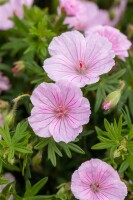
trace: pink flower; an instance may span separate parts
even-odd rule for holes
[[[98,26],[94,28],[93,27],[92,32],[96,32],[102,36],[106,37],[112,44],[112,49],[115,53],[115,55],[119,57],[121,59],[125,61],[125,58],[128,57],[128,51],[131,46],[131,42],[128,40],[126,36],[117,29],[109,26]],[[90,32],[91,31],[88,31],[88,35]]]
[[[61,14],[61,10],[64,9],[64,12],[65,10],[67,16],[66,17],[64,21],[64,24],[66,24],[70,27],[68,28],[73,28],[77,30],[80,30],[84,31],[88,29],[90,27],[101,24],[106,24],[107,21],[109,21],[108,12],[103,10],[99,9],[96,3],[92,2],[83,1],[79,0],[60,0],[60,4],[58,8],[58,12],[59,16]]]
[[[15,13],[19,18],[23,18],[24,13],[23,12],[23,5],[27,5],[29,7],[32,5],[33,1],[34,0],[9,0],[9,2],[5,3],[6,4],[0,6],[0,29],[2,30],[6,30],[12,28],[14,24],[13,23],[10,19]]]
[[[75,16],[76,14],[76,13],[80,12],[81,8],[79,7],[81,7],[81,3],[80,0],[59,0],[60,4],[58,8],[58,13],[60,16],[62,9],[63,9],[67,15],[68,16]]]
[[[100,75],[106,73],[110,71],[114,65],[114,53],[112,50],[112,45],[106,38],[102,37],[98,34],[90,34],[86,39],[80,32],[76,31],[70,31],[72,32],[67,32],[62,34],[58,37],[55,37],[52,41],[49,46],[49,52],[52,57],[45,60],[44,63],[44,69],[48,74],[49,77],[55,81],[62,80],[60,79],[65,79],[73,82],[77,84],[78,87],[83,87],[86,85],[88,85],[96,82],[99,81]]]
[[[67,143],[74,140],[82,131],[82,126],[83,124],[87,124],[89,121],[89,117],[91,113],[90,109],[90,105],[88,100],[82,96],[82,93],[80,89],[73,84],[67,81],[60,81],[55,84],[51,83],[43,83],[38,86],[34,91],[31,97],[31,101],[34,106],[32,110],[31,115],[28,120],[32,128],[37,135],[44,138],[53,136],[54,140],[57,142],[63,141]]]
[[[6,91],[10,89],[10,85],[9,80],[5,75],[4,77],[0,71],[0,93],[1,95],[2,91]]]
[[[73,173],[72,178],[71,189],[75,197],[80,200],[124,200],[127,194],[127,189],[125,184],[121,181],[117,172],[111,166],[104,162],[98,159],[92,159],[89,161],[85,162]]]

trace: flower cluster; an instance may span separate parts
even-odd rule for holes
[[[90,108],[88,100],[86,99],[80,101],[81,97],[81,92],[79,88],[83,87],[90,84],[95,83],[99,80],[101,75],[110,71],[115,64],[114,57],[117,56],[124,60],[128,55],[127,51],[131,45],[127,38],[121,33],[117,29],[106,26],[99,26],[88,33],[85,38],[81,33],[77,31],[73,31],[64,33],[59,36],[54,38],[48,47],[51,58],[45,59],[43,68],[51,79],[57,82],[56,84],[49,84],[43,83],[35,89],[32,95],[31,100],[34,106],[31,115],[29,119],[30,124],[36,134],[42,137],[48,137],[53,136],[56,142],[63,141],[67,143],[74,140],[79,134],[82,130],[82,125],[88,123],[90,114]]]
[[[63,11],[66,13],[66,17],[64,21],[64,24],[66,24],[70,27],[68,28],[73,28],[77,30],[85,31],[89,29],[98,25],[106,25],[115,26],[119,21],[123,12],[124,12],[127,2],[127,0],[121,0],[119,4],[120,5],[115,6],[110,12],[112,13],[113,17],[113,19],[110,18],[110,15],[108,11],[99,8],[96,3],[92,2],[85,1],[79,0],[59,0],[58,15],[61,15],[62,10]]]

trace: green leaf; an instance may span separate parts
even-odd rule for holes
[[[119,173],[124,173],[122,172],[126,171],[129,166],[129,164],[127,160],[125,160],[121,165],[119,169]]]
[[[28,147],[17,145],[14,146],[15,151],[26,154],[27,153],[33,153],[31,149]]]
[[[2,178],[0,178],[0,185],[4,184],[8,184],[9,182],[9,180]]]
[[[77,145],[73,143],[69,143],[67,144],[69,148],[70,150],[71,148],[71,150],[80,154],[85,154],[85,152]]]
[[[29,188],[25,194],[25,197],[32,197],[36,195],[43,187],[47,182],[48,180],[48,178],[46,177],[44,178],[39,181],[33,186],[32,186],[30,190]]]
[[[63,142],[60,142],[59,144],[63,149],[68,157],[71,158],[72,156],[71,151],[69,149],[67,144]]]
[[[129,154],[127,159],[128,161],[128,163],[132,171],[133,171],[133,155],[131,154]]]
[[[42,149],[43,148],[48,145],[49,141],[49,139],[41,139],[43,140],[39,142],[34,148],[38,150]]]
[[[128,135],[128,139],[131,140],[133,137],[133,125],[131,125],[130,130]]]
[[[106,149],[113,147],[112,146],[112,144],[104,143],[99,143],[97,144],[92,146],[91,149],[95,150]]]

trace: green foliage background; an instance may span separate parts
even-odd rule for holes
[[[133,199],[133,102],[133,53],[132,48],[126,63],[116,59],[117,65],[108,75],[103,75],[98,83],[83,88],[83,94],[90,100],[92,113],[90,123],[84,127],[83,133],[73,142],[66,144],[62,142],[56,144],[52,138],[44,139],[37,137],[27,123],[27,118],[30,114],[32,106],[30,102],[29,97],[36,86],[42,82],[51,82],[42,68],[43,60],[49,57],[47,48],[52,38],[68,30],[67,26],[63,26],[64,14],[56,21],[56,10],[58,2],[55,0],[37,0],[31,9],[24,7],[25,18],[21,20],[15,15],[12,20],[15,22],[15,27],[7,31],[0,31],[0,56],[3,60],[0,64],[0,70],[10,78],[12,87],[7,93],[3,93],[0,98],[5,101],[10,102],[5,111],[5,124],[4,128],[0,128],[0,134],[3,138],[0,142],[0,170],[2,174],[9,171],[16,177],[16,183],[9,183],[2,192],[0,198],[2,200],[7,200],[12,192],[15,200],[33,200],[46,199],[73,200],[74,198],[70,191],[70,182],[73,171],[78,168],[81,163],[93,157],[103,159],[117,169],[120,175],[127,185],[129,192],[127,199]],[[125,81],[125,87],[122,93],[121,99],[116,107],[110,111],[106,112],[102,110],[102,104],[106,96],[110,93],[118,89],[120,80]],[[133,30],[130,29],[129,24],[133,24],[133,1],[130,0],[126,11],[121,22],[117,26],[120,30],[126,34],[133,40]],[[114,1],[96,0],[100,7],[109,9]],[[18,75],[13,75],[11,70],[16,62],[24,68]],[[0,178],[0,184],[8,183],[6,179]],[[20,100],[15,103],[12,100],[18,96]],[[21,97],[24,93],[29,95],[26,95]]]

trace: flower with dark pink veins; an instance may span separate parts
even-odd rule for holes
[[[94,33],[85,38],[80,32],[76,31],[70,31],[72,32],[67,32],[62,34],[58,37],[53,38],[53,39],[49,46],[49,52],[52,57],[45,60],[44,63],[44,69],[52,80],[57,81],[64,79],[73,82],[79,87],[83,87],[90,84],[95,83],[99,81],[101,75],[110,71],[114,65],[115,63],[113,58],[115,57],[114,52],[112,49],[112,44],[106,38]]]
[[[71,188],[72,192],[77,199],[80,200],[124,200],[127,195],[127,188],[125,184],[121,181],[117,171],[114,170],[113,167],[106,163],[98,159],[92,159],[89,161],[84,162],[74,173],[73,172],[71,183]]]
[[[1,71],[0,73],[0,93],[1,95],[2,91],[6,91],[10,89],[10,85],[8,77],[2,75]]]
[[[93,28],[87,32],[86,33],[88,36],[92,30],[93,33],[95,33],[95,32],[101,35],[102,36],[106,37],[112,44],[112,49],[114,52],[116,56],[117,56],[124,61],[125,61],[125,58],[128,57],[128,51],[132,44],[128,39],[127,36],[122,33],[117,29],[110,26],[98,26]]]
[[[67,143],[76,139],[75,138],[82,132],[82,125],[86,124],[89,122],[89,118],[91,113],[90,109],[90,105],[89,101],[85,98],[84,98],[80,89],[74,84],[70,82],[66,81],[60,81],[55,84],[51,83],[43,83],[38,86],[33,92],[32,96],[31,97],[31,101],[34,106],[31,112],[31,115],[28,120],[32,128],[37,135],[44,138],[52,136],[56,142],[65,141],[63,142]]]

